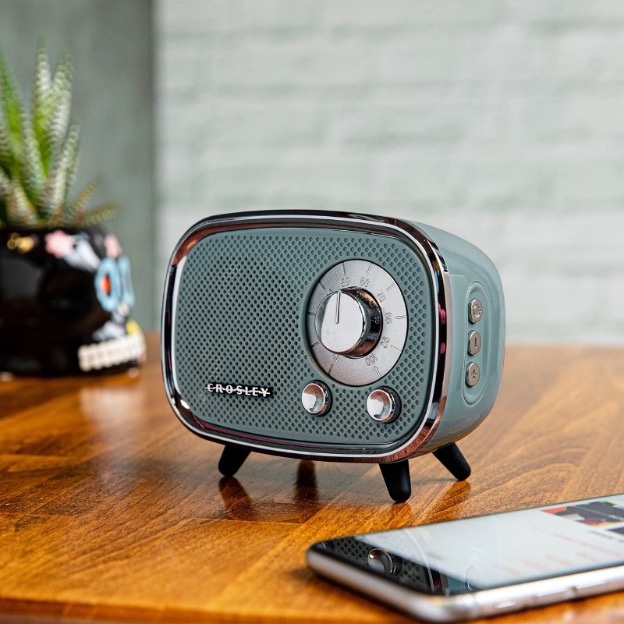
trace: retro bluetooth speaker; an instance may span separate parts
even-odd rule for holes
[[[454,442],[471,432],[491,410],[501,382],[504,342],[504,305],[500,278],[487,256],[465,241],[436,228],[394,219],[347,213],[274,211],[225,215],[201,220],[186,233],[173,253],[166,280],[162,325],[162,363],[167,395],[176,415],[188,429],[202,437],[225,445],[218,469],[225,475],[234,475],[251,451],[308,459],[378,463],[392,499],[404,502],[411,494],[408,459],[431,451],[458,480],[467,479],[471,470]]]

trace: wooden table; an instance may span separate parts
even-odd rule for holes
[[[163,394],[156,337],[151,336],[149,362],[139,373],[61,380],[19,379],[0,383],[0,623],[80,621],[149,622],[330,622],[353,623],[406,622],[406,618],[318,578],[305,566],[304,553],[311,542],[347,533],[378,530],[624,491],[624,350],[571,347],[508,347],[501,395],[491,416],[460,445],[474,469],[469,482],[456,483],[431,455],[412,461],[413,496],[406,504],[391,504],[377,466],[303,462],[253,454],[234,480],[221,478],[216,468],[221,447],[193,436],[176,420]],[[624,622],[624,593],[510,615],[506,622]]]

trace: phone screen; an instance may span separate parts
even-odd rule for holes
[[[500,587],[624,564],[624,494],[465,519],[332,540],[319,545],[327,554],[422,592],[431,594],[452,595]]]

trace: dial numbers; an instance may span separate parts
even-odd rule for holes
[[[347,260],[336,265],[319,278],[308,303],[307,318],[307,337],[310,348],[319,367],[334,379],[348,385],[359,386],[368,384],[376,381],[388,373],[398,361],[406,341],[408,328],[408,316],[403,294],[392,276],[380,266],[365,260]],[[343,289],[354,286],[365,291],[376,301],[381,313],[382,325],[381,332],[373,350],[361,356],[345,354],[339,355],[327,349],[318,335],[317,310],[330,293],[338,293]]]

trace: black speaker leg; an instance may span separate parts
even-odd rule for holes
[[[452,443],[434,451],[433,454],[443,465],[457,480],[462,481],[468,478],[471,473],[471,469],[468,463],[456,444]]]
[[[411,483],[409,469],[409,463],[407,459],[392,463],[380,463],[379,465],[389,494],[394,501],[398,503],[407,501],[411,494]]]
[[[233,476],[241,467],[250,453],[250,450],[245,448],[231,445],[225,445],[221,457],[219,461],[218,468],[222,475],[227,476]]]

